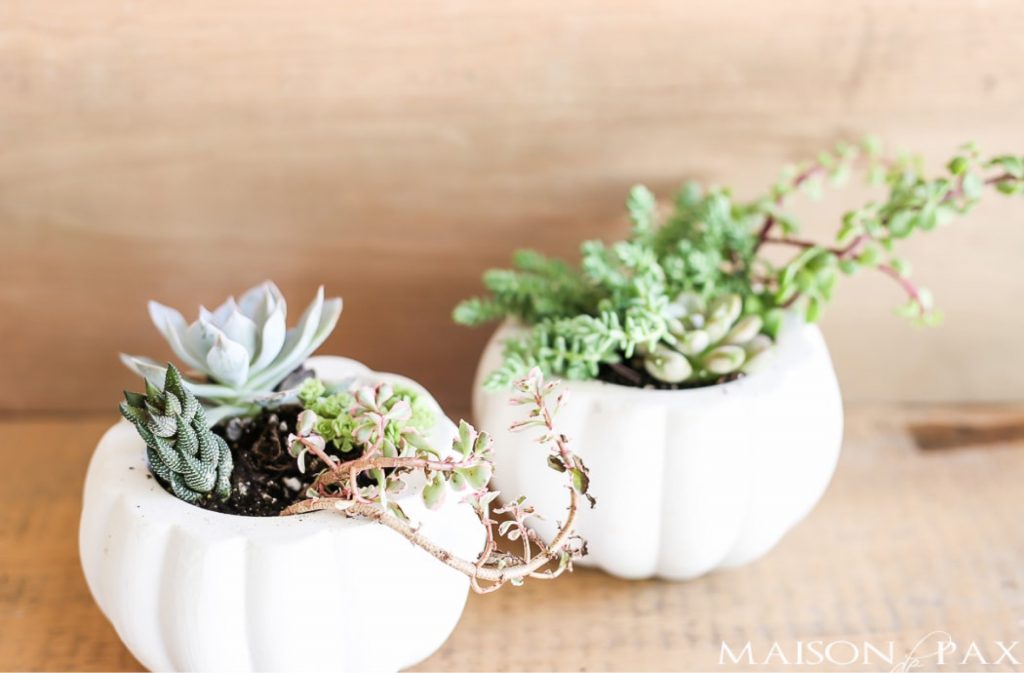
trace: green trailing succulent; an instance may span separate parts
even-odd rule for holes
[[[224,440],[209,430],[203,408],[191,391],[184,385],[180,372],[170,363],[165,372],[163,390],[145,379],[146,394],[125,391],[125,400],[119,407],[121,414],[134,425],[146,444],[149,465],[155,475],[169,485],[175,496],[192,504],[213,496],[224,500],[230,495],[230,478],[233,468],[231,452]]]
[[[514,258],[515,270],[488,270],[483,279],[489,295],[466,300],[457,306],[452,317],[460,324],[475,326],[507,317],[526,324],[526,332],[505,342],[503,364],[486,379],[488,389],[505,388],[536,366],[546,374],[576,379],[596,379],[606,369],[639,383],[638,367],[665,384],[708,385],[745,370],[753,357],[771,345],[786,312],[799,309],[808,321],[816,321],[831,298],[839,277],[872,268],[892,278],[908,296],[898,312],[922,324],[936,324],[940,319],[929,292],[911,281],[909,263],[894,254],[895,244],[918,231],[929,231],[972,210],[987,190],[1011,196],[1024,194],[1024,156],[1005,155],[984,160],[974,145],[963,146],[938,177],[928,177],[919,158],[910,156],[885,157],[877,143],[869,140],[858,146],[843,144],[802,165],[789,167],[763,197],[738,202],[726,188],[703,189],[692,183],[683,187],[664,214],[649,189],[637,185],[625,203],[632,226],[628,239],[608,245],[595,241],[584,242],[578,267],[533,251],[519,251]],[[795,192],[818,194],[826,183],[842,184],[854,169],[863,167],[868,183],[884,187],[887,196],[845,213],[833,244],[798,239],[798,224],[784,206]],[[764,253],[768,245],[796,250],[786,262],[777,265]],[[719,311],[726,307],[730,322],[704,313]]]
[[[305,382],[298,396],[304,410],[298,415],[295,432],[288,437],[289,450],[304,471],[307,454],[314,454],[322,467],[302,499],[286,508],[282,514],[291,515],[323,510],[374,520],[401,534],[446,565],[469,576],[472,588],[484,594],[508,583],[518,585],[528,578],[552,578],[572,568],[573,561],[585,554],[585,543],[572,532],[583,498],[593,506],[587,467],[569,447],[569,439],[553,422],[564,400],[556,382],[547,382],[537,368],[515,383],[512,403],[529,408],[526,417],[511,426],[512,431],[538,430],[537,442],[547,447],[547,466],[564,475],[568,496],[566,516],[550,542],[545,543],[527,527],[527,521],[536,514],[522,496],[495,508],[497,493],[490,485],[493,468],[490,437],[462,420],[447,452],[430,444],[424,433],[436,422],[429,398],[414,389],[382,382],[372,387],[355,384],[342,391],[332,391],[318,381]],[[410,515],[409,503],[418,501],[431,511],[454,499],[471,506],[486,531],[486,543],[476,559],[460,557],[423,536]],[[504,538],[522,552],[499,550],[497,540]]]
[[[299,403],[307,413],[299,421],[305,426],[298,431],[312,431],[323,440],[326,448],[331,448],[342,457],[351,457],[361,451],[360,421],[355,412],[362,408],[354,394],[346,390],[332,392],[321,380],[313,378],[305,380],[298,393]],[[416,437],[420,437],[431,430],[436,423],[436,417],[423,395],[408,386],[388,386],[389,395],[381,402],[382,410],[389,415],[389,422],[383,427],[386,438],[385,455],[396,455],[397,448],[414,436],[407,431],[413,430]],[[300,442],[292,441],[289,448],[304,472],[307,449]],[[408,406],[408,414],[392,414],[395,407],[400,404]]]

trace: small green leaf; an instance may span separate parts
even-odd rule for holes
[[[853,260],[847,259],[843,259],[839,261],[839,267],[842,272],[847,275],[853,275],[857,270],[859,268],[857,263]]]
[[[556,455],[549,455],[547,459],[547,463],[550,468],[558,472],[566,472],[566,467],[560,457]]]
[[[944,317],[941,311],[936,310],[932,310],[921,317],[922,324],[927,327],[937,327],[944,321]]]
[[[820,200],[823,195],[823,186],[822,181],[819,177],[815,176],[804,181],[800,188],[811,200]]]
[[[316,413],[311,410],[307,409],[298,414],[296,425],[296,434],[303,435],[307,435],[311,433],[316,426],[318,419]]]
[[[445,481],[440,473],[436,473],[432,479],[423,487],[422,494],[422,499],[427,508],[433,510],[440,508],[444,501],[447,490]]]
[[[468,422],[463,419],[459,422],[458,437],[453,443],[453,448],[458,454],[464,458],[470,455],[473,449],[473,428]]]
[[[935,208],[935,211],[937,225],[941,226],[950,223],[956,216],[956,210],[948,205],[940,205]]]
[[[744,364],[746,357],[746,351],[739,346],[733,345],[722,345],[711,350],[705,357],[702,364],[709,371],[715,374],[722,375],[731,373],[737,370]]]
[[[870,245],[865,247],[857,257],[857,261],[863,266],[872,267],[876,266],[880,260],[880,252],[877,246]]]
[[[589,477],[584,471],[577,468],[572,468],[571,473],[572,484],[574,489],[581,494],[586,494],[589,488]]]
[[[976,173],[970,173],[963,177],[962,187],[964,195],[971,200],[976,200],[982,195],[983,189],[983,182],[980,176]]]
[[[896,314],[906,318],[914,318],[920,315],[920,308],[917,303],[912,300],[908,300],[903,304],[896,308]]]
[[[959,176],[964,174],[969,167],[969,162],[965,157],[957,156],[948,163],[948,170],[954,175]]]
[[[816,298],[812,297],[808,301],[805,317],[807,321],[812,323],[817,322],[820,318],[822,310],[822,302]]]
[[[472,449],[473,454],[478,455],[485,454],[490,447],[491,439],[490,435],[486,432],[479,432],[473,444]]]
[[[457,473],[463,476],[471,487],[475,489],[480,489],[487,485],[491,478],[493,469],[490,463],[482,462],[472,467],[456,470]]]
[[[826,301],[830,301],[836,284],[838,279],[838,274],[835,268],[831,267],[822,270],[818,272],[817,279],[819,292],[822,298]]]
[[[994,167],[1000,167],[1008,174],[1017,179],[1024,179],[1024,157],[1009,155],[1004,155],[993,158],[987,166]]]
[[[657,204],[654,194],[646,187],[642,185],[636,185],[631,190],[627,199],[626,205],[629,216],[634,226],[634,232],[643,235],[648,233],[654,228],[654,220]]]
[[[938,218],[936,208],[930,206],[923,209],[918,215],[915,221],[916,226],[925,231],[931,231],[935,229],[938,224]]]
[[[815,277],[813,273],[806,269],[799,271],[796,277],[796,284],[800,291],[806,293],[813,292],[816,286]]]
[[[841,246],[845,246],[852,242],[861,233],[861,229],[858,223],[850,221],[852,222],[846,222],[840,227],[836,241]]]
[[[1020,182],[1001,181],[1001,182],[996,183],[996,189],[1001,193],[1007,195],[1015,195],[1024,191]]]
[[[764,315],[764,322],[763,331],[773,339],[777,337],[786,313],[781,309],[776,308],[769,311]]]
[[[449,485],[453,490],[460,491],[467,487],[466,479],[462,475],[457,472],[452,472],[449,478]]]
[[[912,211],[906,210],[901,210],[893,214],[888,221],[888,227],[891,234],[897,238],[904,238],[912,232],[914,225],[915,215]]]

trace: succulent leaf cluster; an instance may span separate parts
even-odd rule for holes
[[[541,372],[536,368],[514,385],[513,404],[530,406],[529,416],[513,425],[511,430],[541,429],[537,442],[548,446],[548,467],[566,475],[569,497],[566,518],[550,543],[543,543],[526,523],[536,512],[521,496],[498,508],[493,505],[499,493],[489,487],[493,469],[490,437],[462,420],[449,452],[436,451],[415,426],[427,406],[424,396],[411,388],[402,393],[385,382],[372,387],[352,383],[346,391],[331,392],[320,382],[306,382],[298,396],[305,408],[299,416],[296,432],[289,438],[290,452],[302,463],[311,452],[325,465],[307,492],[307,499],[291,504],[282,514],[299,514],[326,509],[378,521],[403,535],[442,562],[469,576],[474,591],[489,592],[507,583],[519,585],[528,577],[552,578],[571,568],[573,561],[586,553],[585,544],[573,531],[581,497],[596,503],[588,492],[589,475],[582,461],[568,448],[569,438],[555,428],[553,418],[564,398],[560,392],[552,408],[549,401],[559,384],[545,381]],[[415,494],[428,509],[438,509],[453,495],[471,506],[487,532],[485,546],[475,560],[458,557],[424,537],[405,511],[409,501],[399,497],[412,484],[420,489]],[[329,440],[317,430],[335,431],[325,420],[350,419],[345,425],[349,443],[359,451],[347,456],[327,452]],[[522,554],[500,550],[496,544],[499,537],[522,545]],[[493,517],[494,513],[507,515],[500,524]]]
[[[463,494],[478,493],[487,487],[493,473],[493,465],[491,461],[491,439],[487,433],[479,432],[464,420],[460,420],[458,437],[453,441],[452,448],[457,460],[466,464],[448,471],[427,471],[426,475],[427,481],[421,493],[422,500],[429,509],[438,509],[446,500],[449,493]]]
[[[910,279],[910,263],[895,254],[895,244],[918,231],[929,231],[971,211],[988,190],[1010,196],[1024,194],[1024,156],[1001,155],[985,160],[974,145],[963,146],[938,177],[929,177],[919,157],[885,155],[876,141],[869,139],[858,145],[840,144],[807,163],[785,167],[779,180],[763,196],[740,202],[726,189],[686,184],[665,208],[645,186],[634,187],[625,204],[632,226],[627,239],[609,245],[591,240],[582,244],[579,267],[528,250],[516,253],[513,270],[488,271],[483,278],[489,294],[461,302],[452,313],[456,322],[472,327],[506,317],[525,324],[528,331],[505,342],[503,363],[484,383],[490,389],[506,388],[536,366],[546,374],[575,379],[596,379],[604,367],[618,367],[641,351],[645,369],[659,378],[701,385],[719,381],[723,372],[739,371],[775,337],[785,312],[798,311],[809,321],[818,321],[841,276],[872,268],[892,278],[907,297],[898,312],[921,324],[936,324],[941,316],[934,308],[931,294]],[[798,239],[799,225],[785,206],[799,192],[816,198],[826,185],[842,185],[857,168],[863,168],[867,182],[883,190],[884,196],[844,213],[834,243]],[[704,327],[679,328],[680,307],[696,298],[709,306],[736,305],[737,297],[742,310],[728,329],[758,333],[740,343],[722,342],[735,337],[708,335],[708,345],[702,349]],[[770,245],[794,251],[786,263],[776,264],[765,252]],[[711,316],[688,312],[690,321]]]
[[[170,363],[165,372],[163,389],[158,388],[147,377],[145,394],[125,391],[125,400],[119,407],[122,415],[133,424],[146,444],[149,465],[155,475],[169,485],[175,496],[193,504],[212,495],[225,500],[230,494],[230,478],[233,467],[231,452],[223,439],[209,430],[203,408],[195,396],[184,384],[179,371]]]
[[[302,422],[309,424],[306,431],[313,431],[324,440],[325,446],[342,457],[350,457],[359,451],[366,438],[361,435],[367,430],[357,424],[356,415],[364,407],[349,390],[331,391],[320,379],[312,378],[304,381],[298,392],[298,400],[304,409]],[[392,448],[410,440],[412,430],[422,435],[430,431],[436,423],[436,417],[423,395],[418,391],[406,386],[397,385],[384,387],[379,392],[383,399],[373,401],[384,414],[392,411],[396,405],[402,405],[396,414],[389,417],[384,427],[387,443],[385,450],[391,452]],[[304,453],[301,444],[292,442],[293,456],[304,462]],[[296,434],[303,434],[301,427]],[[363,401],[371,401],[364,396]]]
[[[330,391],[319,379],[310,379],[303,383],[298,395],[300,404],[305,408],[299,417],[297,430],[289,440],[289,451],[299,462],[300,469],[305,472],[305,462],[309,452],[314,450],[327,464],[321,474],[329,471],[331,464],[358,458],[370,450],[384,458],[439,458],[439,453],[424,437],[436,425],[436,416],[423,395],[413,388],[382,383],[373,387],[354,384],[350,390]],[[376,485],[359,489],[361,497],[380,497],[386,503],[389,496],[404,491],[403,478],[409,470],[397,470],[387,473],[379,468],[368,472]],[[334,494],[341,484],[332,483],[322,493]]]
[[[715,381],[750,367],[757,357],[772,347],[772,339],[763,333],[764,322],[761,316],[756,314],[742,315],[742,300],[738,294],[724,294],[707,303],[699,294],[683,293],[673,301],[670,307],[672,341],[660,343],[643,355],[643,366],[650,375],[665,383],[673,384]]]
[[[242,411],[246,407],[276,399],[275,388],[321,345],[335,327],[342,309],[340,298],[325,299],[322,286],[294,328],[286,327],[287,303],[276,285],[268,281],[247,291],[237,301],[232,297],[212,312],[200,306],[199,319],[189,324],[178,311],[154,301],[149,304],[150,317],[177,356],[197,376],[182,380],[192,392],[212,405],[223,405],[225,413]],[[164,367],[150,358],[122,355],[122,361],[131,369],[157,386],[162,385]]]

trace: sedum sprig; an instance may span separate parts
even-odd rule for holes
[[[759,326],[751,339],[759,353],[775,335],[786,311],[799,309],[808,321],[818,321],[840,277],[871,268],[893,279],[908,298],[898,312],[924,325],[936,324],[940,318],[929,292],[912,281],[910,264],[895,253],[896,243],[919,231],[929,231],[972,210],[987,191],[1012,196],[1024,194],[1024,156],[1000,155],[985,160],[974,145],[964,145],[939,176],[928,176],[919,157],[885,155],[876,141],[868,140],[858,146],[842,144],[804,164],[788,167],[764,196],[745,202],[736,201],[727,189],[703,190],[693,183],[682,187],[667,213],[660,212],[656,198],[643,186],[634,187],[625,204],[632,226],[628,239],[613,244],[583,243],[579,268],[529,252],[516,254],[514,271],[489,271],[484,278],[491,295],[462,302],[452,314],[457,323],[475,325],[506,317],[525,323],[529,331],[506,342],[503,363],[484,383],[490,389],[504,388],[533,367],[571,379],[595,379],[606,366],[629,379],[637,375],[624,366],[642,351],[642,367],[661,382],[703,386],[721,380],[718,365],[703,366],[704,355],[694,353],[692,332],[703,328],[676,322],[694,299],[710,304],[738,296],[742,308],[736,323]],[[799,224],[786,207],[798,192],[817,197],[828,183],[839,187],[860,169],[869,183],[885,188],[886,197],[844,213],[834,243],[820,243],[799,238]],[[763,255],[766,245],[795,248],[792,258],[778,266]],[[731,372],[742,371],[739,351],[730,350]]]
[[[863,269],[875,269],[896,281],[908,298],[898,312],[922,324],[933,325],[941,321],[941,314],[935,310],[931,293],[912,282],[910,262],[894,254],[896,243],[920,231],[928,232],[972,211],[987,190],[1010,196],[1024,194],[1024,157],[1001,155],[984,161],[974,144],[965,145],[947,164],[945,175],[928,179],[919,158],[903,156],[893,160],[884,160],[877,145],[870,143],[866,147],[869,162],[868,181],[888,187],[888,198],[881,202],[871,202],[844,214],[833,246],[795,238],[793,227],[774,238],[771,227],[762,232],[758,242],[787,245],[803,250],[774,276],[775,302],[785,307],[805,299],[808,318],[815,321],[830,298],[838,271],[850,276]]]
[[[527,377],[515,383],[513,403],[530,407],[528,417],[514,426],[513,430],[542,429],[539,441],[549,447],[548,466],[566,475],[569,497],[566,519],[550,543],[545,544],[525,523],[535,512],[521,497],[495,509],[493,505],[499,492],[489,489],[492,472],[491,438],[462,420],[450,452],[444,456],[428,444],[413,422],[416,400],[396,398],[395,390],[388,384],[359,388],[351,393],[351,405],[345,413],[351,420],[351,437],[360,454],[349,459],[330,454],[327,441],[317,430],[321,420],[313,408],[327,397],[305,397],[306,410],[301,413],[296,433],[291,437],[293,456],[312,452],[324,466],[307,493],[308,498],[285,509],[284,516],[330,509],[346,516],[371,519],[393,529],[447,565],[469,576],[474,590],[484,594],[508,583],[519,584],[527,578],[550,579],[572,568],[572,561],[585,553],[585,544],[573,533],[581,495],[594,504],[588,493],[589,475],[582,461],[568,447],[569,440],[554,426],[554,414],[565,399],[561,394],[551,403],[557,384],[546,381],[536,368]],[[401,495],[415,480],[423,483],[418,495],[429,509],[437,509],[453,496],[471,505],[486,530],[485,546],[475,560],[460,558],[425,537],[403,509]],[[498,551],[497,540],[503,537],[522,546],[519,554]],[[494,515],[505,514],[508,519],[499,522]]]

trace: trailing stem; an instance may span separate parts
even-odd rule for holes
[[[589,478],[585,465],[569,447],[569,439],[555,428],[554,415],[565,399],[560,393],[552,406],[548,403],[558,384],[545,382],[538,368],[516,384],[512,403],[531,407],[527,417],[512,426],[514,432],[536,427],[542,431],[536,441],[549,447],[548,465],[567,476],[568,502],[566,516],[550,543],[544,544],[525,521],[535,513],[522,497],[492,511],[491,504],[498,494],[488,487],[492,470],[490,455],[491,438],[462,422],[458,438],[453,443],[453,455],[442,458],[433,453],[416,434],[408,432],[399,422],[408,412],[400,403],[388,408],[389,393],[381,387],[358,393],[353,415],[367,443],[361,456],[344,462],[329,455],[322,438],[305,423],[306,431],[292,438],[296,444],[314,454],[328,467],[319,474],[310,490],[310,498],[289,506],[282,514],[291,515],[331,509],[347,516],[372,520],[390,528],[443,563],[470,577],[473,590],[484,594],[509,583],[518,584],[527,578],[551,579],[572,568],[572,561],[585,554],[585,544],[574,532],[581,495],[593,505],[595,500],[588,494]],[[439,507],[446,491],[464,492],[463,501],[470,503],[487,532],[484,547],[475,560],[460,557],[430,540],[405,514],[397,500],[387,501],[386,494],[400,489],[402,477],[415,472],[425,475],[427,483],[421,496],[428,507]],[[520,555],[498,551],[497,540],[501,537],[522,544]],[[361,486],[359,480],[364,474],[376,477],[377,486]],[[491,514],[507,514],[505,520],[496,520]]]

